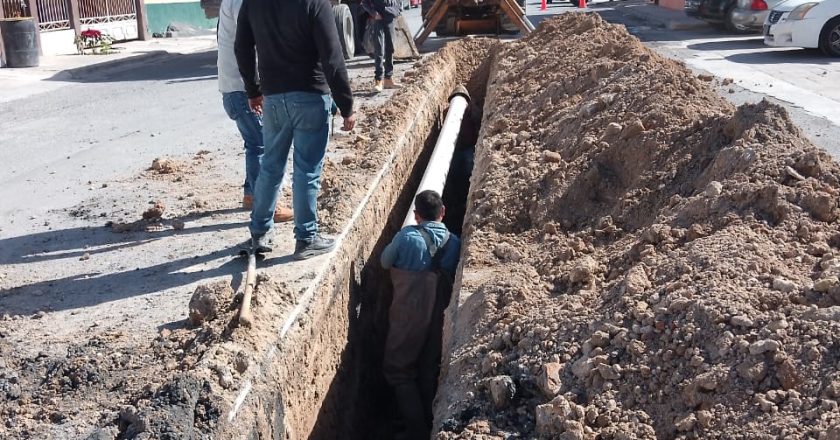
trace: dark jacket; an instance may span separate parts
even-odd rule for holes
[[[378,12],[382,16],[384,20],[389,21],[393,19],[401,14],[400,0],[363,0],[362,5],[366,12],[372,17]]]
[[[353,98],[331,4],[328,0],[244,0],[240,11],[234,49],[238,66],[244,81],[247,94],[251,97],[291,92],[309,92],[332,95],[343,117],[349,117],[353,111]],[[259,85],[257,81],[256,61],[259,57]]]

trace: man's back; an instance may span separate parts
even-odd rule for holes
[[[291,92],[308,92],[324,94],[332,93],[336,103],[346,117],[352,110],[352,96],[331,5],[328,0],[245,0],[240,13],[236,41],[236,54],[249,96],[267,95]],[[249,84],[249,78],[253,77],[250,70],[254,45],[256,46],[261,84],[258,89],[255,83]]]

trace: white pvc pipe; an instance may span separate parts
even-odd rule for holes
[[[450,166],[464,115],[469,102],[466,90],[463,86],[459,86],[450,98],[448,111],[428,164],[415,195],[426,190],[433,190],[442,195]],[[416,224],[414,212],[415,208],[414,200],[404,220],[403,227]]]

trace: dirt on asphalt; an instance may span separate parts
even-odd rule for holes
[[[492,67],[466,219],[460,302],[448,334],[452,342],[437,402],[438,439],[558,438],[563,439],[720,438],[840,438],[840,229],[837,200],[840,189],[840,165],[807,141],[782,108],[763,102],[734,108],[680,63],[658,56],[621,28],[592,15],[569,14],[544,22],[535,33],[501,48]]]

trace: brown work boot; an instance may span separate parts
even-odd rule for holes
[[[253,205],[253,196],[251,195],[244,195],[242,201],[242,208],[245,209],[252,209]]]
[[[375,80],[374,85],[374,91],[378,93],[383,91],[384,86],[383,85],[383,81],[381,80]]]
[[[385,78],[384,81],[384,88],[387,89],[398,89],[402,86],[396,83],[395,83],[393,79],[391,78]]]
[[[275,223],[279,223],[292,221],[294,218],[293,210],[289,208],[285,207],[277,206],[274,215],[273,219]]]

